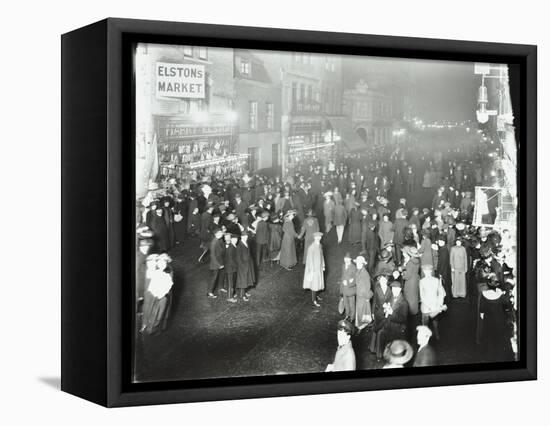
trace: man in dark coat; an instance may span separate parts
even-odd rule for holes
[[[250,251],[248,240],[248,233],[244,231],[241,235],[241,240],[237,246],[237,276],[236,287],[240,297],[245,301],[249,301],[250,295],[246,290],[254,285],[255,279],[254,267]]]
[[[256,228],[256,236],[255,240],[256,244],[256,252],[255,250],[256,258],[256,265],[259,266],[264,261],[269,260],[268,249],[269,235],[269,231],[268,227],[267,220],[269,216],[269,212],[265,211],[261,213],[261,220],[257,223]]]
[[[416,356],[414,360],[413,367],[418,367],[433,366],[437,365],[436,353],[429,343],[432,332],[428,326],[422,325],[417,327],[417,336],[418,348]]]
[[[228,299],[229,302],[233,303],[237,302],[235,295],[235,283],[236,275],[238,267],[237,258],[237,251],[238,235],[234,234],[226,234],[225,237],[226,241],[225,242],[224,271],[225,279],[227,283]]]
[[[394,251],[396,262],[396,264],[400,265],[402,260],[402,253],[401,251],[403,247],[405,239],[405,229],[408,227],[409,223],[407,219],[407,209],[401,208],[396,211],[396,217],[394,225]]]
[[[249,205],[249,204],[242,200],[241,196],[238,192],[235,197],[234,206],[235,214],[241,223],[245,223],[247,219],[247,209]]]
[[[154,237],[155,247],[155,251],[159,253],[166,252],[170,247],[170,238],[169,231],[168,227],[164,218],[164,210],[161,208],[157,208],[154,213],[150,221],[149,227],[153,231]]]
[[[202,213],[201,217],[201,221],[200,230],[199,234],[201,242],[201,247],[203,251],[198,260],[200,263],[203,257],[208,253],[209,248],[209,244],[212,240],[211,227],[211,223],[213,220],[212,214],[214,209],[213,205],[209,205],[205,212]]]
[[[209,246],[210,254],[210,263],[209,268],[212,272],[212,276],[208,296],[210,298],[217,298],[214,292],[218,289],[219,281],[223,278],[224,258],[224,250],[225,252],[224,244],[222,240],[223,232],[220,228],[214,230],[214,236],[211,241]]]
[[[136,312],[140,312],[140,306],[143,301],[145,291],[148,285],[147,272],[147,258],[150,252],[151,247],[154,242],[149,238],[140,238],[138,242],[138,250],[136,254]]]
[[[446,244],[446,238],[444,234],[440,234],[437,239],[438,251],[438,259],[436,267],[436,276],[441,277],[443,286],[446,292],[446,300],[448,300],[452,294],[451,289],[452,283],[451,278],[451,274],[450,257],[449,250]]]
[[[369,273],[372,275],[376,266],[376,261],[377,255],[380,249],[380,239],[377,230],[377,222],[369,218],[367,221],[367,228],[365,234],[365,239],[364,243],[366,250],[367,254],[367,258]]]

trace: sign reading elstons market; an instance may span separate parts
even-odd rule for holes
[[[205,97],[205,72],[204,65],[196,64],[178,64],[172,63],[156,62],[156,91],[157,97],[195,98],[202,99]]]

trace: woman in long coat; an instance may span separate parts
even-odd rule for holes
[[[459,298],[457,297],[466,298],[466,274],[468,267],[466,249],[462,246],[462,242],[459,238],[451,249],[450,254],[451,275],[452,281],[452,285],[451,289],[453,298]]]
[[[371,287],[371,279],[369,273],[365,267],[367,263],[365,257],[361,255],[356,257],[355,262],[357,270],[355,279],[356,289],[356,312],[355,325],[360,330],[369,325],[372,321],[372,316],[370,300],[374,296]]]
[[[299,238],[304,237],[304,249],[303,264],[306,264],[308,250],[309,246],[313,243],[314,239],[314,234],[319,231],[319,223],[312,210],[308,210],[307,217],[302,224],[302,228],[298,237]]]
[[[254,265],[253,260],[250,254],[250,250],[248,240],[248,233],[244,231],[241,235],[241,240],[237,245],[237,277],[236,282],[237,296],[242,297],[244,301],[248,301],[250,296],[246,291],[246,290],[254,285],[255,279]]]
[[[357,244],[361,243],[362,228],[361,227],[361,213],[357,209],[355,205],[350,212],[349,218],[348,239],[351,244]]]
[[[407,246],[403,248],[404,262],[405,268],[403,272],[404,283],[403,294],[405,299],[408,303],[409,307],[409,313],[412,315],[416,315],[419,310],[419,283],[420,255],[414,247]],[[431,247],[430,252],[431,254]]]
[[[268,247],[270,259],[273,263],[279,261],[280,257],[282,236],[282,227],[280,223],[280,217],[276,214],[272,214],[270,218],[270,223],[268,224],[269,230],[269,238]]]
[[[183,199],[183,195],[180,193],[177,198],[176,202],[174,206],[174,223],[175,243],[177,244],[182,243],[185,239],[187,231],[187,201]]]
[[[155,251],[160,253],[168,251],[170,247],[170,239],[169,230],[164,217],[164,209],[158,207],[151,218],[149,226],[153,232],[154,236],[155,248],[154,246]]]
[[[289,270],[295,266],[297,262],[295,239],[299,236],[296,233],[293,221],[294,213],[291,209],[284,217],[283,230],[283,236],[281,246],[280,261],[280,265],[286,269]]]
[[[148,272],[149,284],[144,296],[142,331],[148,334],[153,334],[164,330],[166,327],[171,305],[171,290],[173,286],[173,274],[171,269],[168,264],[171,260],[165,253],[156,257],[155,261],[150,265],[147,265],[153,269]]]
[[[374,327],[370,344],[369,350],[377,355],[377,358],[382,358],[384,348],[383,329],[385,324],[386,318],[384,306],[391,303],[393,299],[392,292],[388,284],[388,277],[385,275],[380,275],[376,277],[373,295],[373,305]]]
[[[319,306],[317,293],[325,289],[324,280],[324,275],[325,265],[322,247],[320,241],[323,234],[320,232],[314,232],[314,241],[308,248],[307,260],[304,273],[303,288],[311,290],[312,303],[317,307]]]
[[[480,311],[481,329],[480,338],[483,361],[490,362],[505,362],[514,360],[514,355],[510,340],[513,335],[513,327],[511,319],[512,318],[513,306],[508,293],[504,292],[499,288],[495,286],[496,282],[492,281],[491,286],[488,286],[481,292],[479,313]]]
[[[432,246],[432,242],[430,238],[430,232],[427,230],[423,230],[422,235],[422,240],[420,244],[419,253],[422,255],[420,260],[422,266],[430,264],[429,265],[433,266]]]

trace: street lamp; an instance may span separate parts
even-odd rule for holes
[[[479,89],[478,94],[478,109],[476,112],[476,116],[479,123],[483,124],[487,123],[489,118],[489,114],[486,108],[488,101],[488,97],[487,88],[484,84],[484,75],[482,78],[482,84]]]

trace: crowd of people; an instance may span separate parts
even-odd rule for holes
[[[326,261],[323,249],[329,233],[334,232],[336,243],[351,248],[343,255],[338,309],[342,316],[337,328],[339,346],[335,358],[325,371],[353,370],[357,367],[350,337],[370,333],[369,350],[390,367],[437,365],[437,353],[429,342],[440,338],[439,319],[451,306],[451,300],[467,298],[474,301],[476,321],[475,338],[486,361],[507,361],[515,359],[515,251],[510,232],[473,223],[475,206],[474,187],[484,183],[489,171],[483,152],[464,152],[455,148],[422,157],[423,150],[412,144],[406,148],[392,146],[376,147],[359,154],[347,154],[323,163],[303,164],[284,178],[257,173],[219,179],[211,175],[192,182],[163,177],[158,186],[154,184],[139,206],[136,269],[136,310],[141,314],[140,331],[153,334],[166,327],[173,277],[168,253],[180,244],[197,244],[202,250],[195,262],[207,262],[211,273],[204,294],[213,300],[224,295],[228,303],[250,302],[264,263],[277,264],[288,271],[299,266],[300,258],[304,268],[302,288],[310,291],[313,308],[320,308],[326,284]],[[426,191],[432,201],[427,205],[409,205],[408,196],[419,191]],[[496,210],[486,209],[487,223],[492,223]]]

